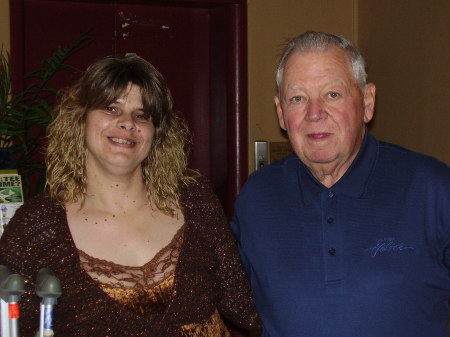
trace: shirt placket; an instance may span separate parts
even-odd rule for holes
[[[323,254],[324,258],[325,280],[326,292],[331,293],[340,292],[342,288],[342,259],[343,255],[342,234],[342,225],[337,212],[337,204],[339,196],[332,189],[328,189],[321,192],[322,216],[323,240]]]

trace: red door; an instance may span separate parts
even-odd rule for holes
[[[76,68],[59,73],[50,85],[57,88],[69,85],[80,76],[80,72],[97,58],[114,53],[136,53],[155,65],[165,77],[173,94],[176,108],[184,115],[190,126],[194,137],[194,145],[190,161],[191,166],[200,170],[211,182],[226,210],[227,214],[231,218],[234,199],[247,176],[247,125],[246,4],[244,0],[150,1],[89,0],[69,1],[35,0],[10,0],[12,45],[11,50],[14,73],[13,88],[16,92],[24,88],[23,75],[37,68],[41,60],[53,54],[59,46],[68,46],[83,31],[90,29],[94,40],[69,59],[68,63]]]

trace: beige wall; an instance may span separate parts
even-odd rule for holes
[[[0,45],[3,45],[4,48],[9,51],[10,49],[10,29],[9,8],[9,1],[5,0],[0,0]]]
[[[376,117],[371,126],[372,132],[378,137],[436,157],[450,164],[450,101],[448,96],[450,60],[449,25],[450,2],[442,0],[375,0],[316,0],[312,1],[292,0],[248,0],[248,28],[249,138],[249,169],[253,172],[253,142],[257,140],[278,141],[284,140],[279,130],[272,98],[275,92],[274,73],[282,43],[288,38],[310,29],[327,31],[343,35],[359,45],[368,62],[369,77],[378,86]],[[0,0],[0,43],[10,49],[8,1]]]
[[[273,98],[275,93],[275,86],[274,75],[277,62],[282,46],[286,39],[293,37],[307,30],[321,30],[343,35],[353,41],[357,40],[357,0],[316,0],[312,1],[292,0],[248,0],[248,57],[249,109],[249,171],[252,172],[254,168],[253,149],[255,140],[263,140],[271,142],[285,140],[280,132],[276,115]]]
[[[401,145],[420,152],[434,156],[450,165],[450,56],[450,1],[438,0],[359,0],[359,45],[366,57],[368,65],[369,79],[377,85],[377,99],[375,119],[371,126],[372,133],[381,139]]]
[[[281,46],[284,40],[309,29],[320,30],[341,34],[356,43],[362,51],[368,63],[369,79],[377,85],[376,115],[370,126],[371,132],[380,139],[398,144],[416,151],[431,155],[450,165],[450,101],[449,97],[450,79],[448,72],[450,68],[450,33],[450,2],[441,0],[375,0],[304,1],[296,0],[248,0],[249,94],[249,172],[254,170],[253,147],[255,140],[278,141],[285,140],[279,130],[273,103],[274,87],[274,73]]]

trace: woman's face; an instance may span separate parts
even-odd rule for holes
[[[107,173],[115,175],[118,174],[132,174],[139,170],[141,162],[148,156],[155,131],[151,117],[145,117],[141,93],[139,87],[130,83],[125,91],[112,103],[106,107],[88,111],[86,121],[86,134],[87,160],[88,170],[95,170],[103,174]]]

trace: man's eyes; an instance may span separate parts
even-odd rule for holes
[[[304,99],[302,96],[295,96],[291,98],[290,101],[294,103],[299,103],[305,100]]]
[[[343,96],[340,93],[336,91],[331,91],[326,94],[326,97],[333,100],[337,99]],[[306,101],[307,99],[303,96],[298,96],[298,95],[290,98],[289,101],[293,103],[302,103]]]
[[[329,98],[335,99],[341,97],[341,94],[337,92],[332,91],[334,92],[329,92],[328,95]]]

